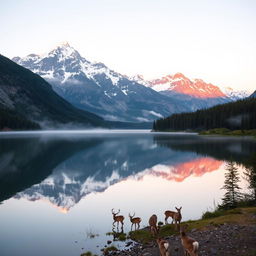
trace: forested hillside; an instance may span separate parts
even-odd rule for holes
[[[159,131],[170,130],[205,130],[217,128],[226,128],[232,130],[242,129],[247,130],[256,128],[256,98],[246,98],[248,99],[241,100],[234,102],[215,106],[208,109],[200,110],[193,112],[188,113],[174,114],[166,118],[160,119],[154,122],[153,126],[153,130]]]
[[[29,130],[40,129],[40,126],[37,124],[27,119],[23,116],[17,112],[13,110],[6,108],[0,104],[0,130]]]

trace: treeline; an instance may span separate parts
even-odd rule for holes
[[[176,114],[174,114],[166,118],[159,119],[153,123],[153,130],[157,131],[172,130],[195,130],[199,131],[217,128],[226,128],[232,130],[248,130],[256,128],[256,98],[249,98],[233,102],[219,105],[212,107],[208,109],[198,110],[195,112]]]
[[[0,106],[0,130],[31,130],[40,129],[40,126],[37,124],[31,121],[30,121],[15,111],[13,110],[8,109],[4,107]]]

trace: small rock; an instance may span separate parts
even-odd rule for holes
[[[134,243],[130,241],[131,242],[127,242],[125,246],[128,247]]]
[[[107,244],[111,244],[112,242],[113,241],[109,240],[108,239]]]

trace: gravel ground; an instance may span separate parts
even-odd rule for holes
[[[199,255],[202,256],[239,256],[256,256],[256,225],[253,224],[249,225],[224,224],[217,226],[208,226],[207,230],[201,231],[197,230],[193,230],[189,233],[186,234],[192,237],[199,242]],[[109,255],[124,256],[160,256],[159,251],[156,242],[152,242],[146,245],[136,244],[130,249],[118,252],[114,252]],[[183,255],[183,250],[181,245],[181,241],[179,236],[164,237],[169,241],[171,249],[171,256],[179,256]]]

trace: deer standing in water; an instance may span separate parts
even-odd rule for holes
[[[157,235],[158,231],[157,222],[157,217],[154,213],[149,219],[150,233],[151,231],[152,235]]]
[[[168,241],[164,239],[160,238],[159,238],[157,239],[156,240],[156,241],[158,245],[160,251],[160,255],[163,256],[171,256],[170,251],[169,253],[169,248],[170,246]]]
[[[176,228],[177,230],[177,223],[179,226],[182,218],[181,211],[182,207],[179,208],[175,207],[177,211],[178,212],[170,211],[165,211],[165,223],[168,224],[167,220],[170,216],[172,219],[172,223],[175,222]]]
[[[135,226],[135,231],[136,229],[136,223],[137,225],[138,230],[140,227],[141,218],[139,217],[133,217],[135,216],[135,212],[132,217],[129,212],[129,217],[132,224],[131,225],[131,231],[134,224]]]
[[[199,243],[194,239],[186,235],[185,230],[187,226],[186,227],[182,226],[180,230],[181,241],[184,251],[184,255],[187,256],[198,256]]]
[[[114,209],[112,209],[112,212],[111,210],[113,217],[114,222],[113,220],[113,227],[117,221],[117,229],[120,221],[121,225],[122,225],[122,230],[123,228],[123,224],[124,226],[123,220],[124,222],[124,216],[120,215],[116,215],[120,213],[120,208],[119,210],[116,214],[114,211]]]

